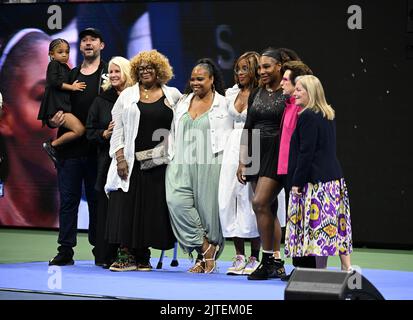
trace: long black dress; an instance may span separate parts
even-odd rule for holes
[[[53,116],[57,111],[61,110],[65,112],[71,112],[70,91],[66,90],[62,90],[62,83],[69,83],[69,78],[70,68],[65,64],[59,62],[53,59],[48,65],[46,77],[46,86],[44,95],[41,104],[38,115],[38,120],[42,120],[43,125],[47,122],[49,118]]]
[[[147,170],[140,170],[139,162],[135,160],[130,179],[129,191],[125,193],[121,190],[111,192],[109,196],[107,235],[109,242],[119,244],[135,251],[137,263],[147,263],[150,256],[149,247],[164,250],[173,248],[175,240],[171,227],[168,208],[166,203],[165,188],[165,176],[166,164]],[[160,141],[152,141],[152,136],[155,130],[162,128],[170,130],[173,115],[173,111],[164,104],[165,96],[153,103],[144,103],[140,101],[137,106],[141,112],[138,132],[135,142],[135,151],[142,151],[155,147]]]

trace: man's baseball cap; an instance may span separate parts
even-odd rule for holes
[[[79,40],[80,40],[84,37],[88,35],[90,35],[94,37],[98,38],[103,42],[104,42],[102,34],[98,29],[89,27],[85,29],[79,33]]]

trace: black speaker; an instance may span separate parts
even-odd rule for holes
[[[384,298],[378,290],[362,275],[355,271],[350,272],[319,269],[296,268],[293,272],[286,287],[284,295],[285,300],[384,300]]]

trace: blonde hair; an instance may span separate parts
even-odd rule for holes
[[[323,87],[319,79],[312,75],[303,75],[305,76],[300,76],[296,78],[296,83],[299,82],[307,92],[309,99],[308,103],[300,113],[307,109],[308,109],[316,113],[322,112],[323,116],[329,120],[333,120],[335,116],[335,111],[326,101]]]
[[[109,61],[108,66],[108,73],[112,63],[120,68],[121,75],[121,79],[125,80],[124,89],[133,85],[133,81],[131,77],[131,68],[130,61],[123,57],[119,56],[115,56]],[[110,81],[108,77],[108,79],[104,81],[103,85],[101,86],[104,91],[109,90],[112,86]]]
[[[168,58],[164,55],[160,53],[155,49],[153,50],[143,51],[134,56],[131,60],[131,76],[134,84],[139,82],[139,74],[138,70],[140,65],[144,62],[153,66],[156,72],[157,79],[158,83],[162,85],[166,83],[174,77],[173,70],[170,64]]]

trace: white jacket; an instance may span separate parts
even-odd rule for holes
[[[212,151],[214,154],[224,150],[225,145],[229,135],[233,127],[233,122],[228,113],[228,103],[224,96],[221,95],[217,92],[215,92],[214,99],[210,110],[208,114],[210,126],[210,135]],[[187,96],[183,96],[176,106],[175,113],[174,124],[171,131],[173,132],[174,139],[178,138],[176,137],[180,120],[184,114],[188,111],[190,104],[194,94],[190,92]],[[168,149],[170,158],[173,158],[174,154],[174,143],[170,143],[172,147]]]
[[[112,110],[112,118],[115,124],[111,138],[109,154],[112,159],[109,169],[106,183],[104,189],[107,194],[111,191],[121,189],[128,193],[130,178],[135,160],[135,141],[138,132],[140,119],[140,111],[137,105],[140,99],[139,83],[133,86],[125,89],[119,96]],[[119,176],[117,172],[116,152],[123,148],[124,150],[124,155],[128,165],[128,175],[126,180],[122,180]],[[162,85],[161,88],[171,108],[174,109],[176,103],[182,95],[177,88]]]

